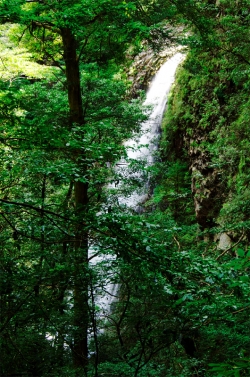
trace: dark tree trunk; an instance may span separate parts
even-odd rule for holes
[[[88,288],[89,284],[87,276],[88,264],[88,237],[87,233],[84,229],[84,214],[88,200],[88,184],[80,181],[74,181],[74,193],[76,217],[78,220],[75,231],[75,248],[74,271],[74,322],[75,330],[73,354],[74,364],[77,367],[85,368],[87,364],[88,349],[87,342],[88,318]],[[77,50],[76,41],[70,29],[64,27],[61,32],[63,43],[67,82],[68,94],[68,100],[70,112],[70,127],[74,124],[80,126],[84,124],[84,120],[81,95],[79,64],[77,56]],[[75,163],[81,165],[82,174],[85,175],[84,166],[84,155],[82,151],[75,149],[72,153],[72,157]]]

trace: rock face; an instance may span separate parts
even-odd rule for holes
[[[209,129],[200,129],[198,124],[193,124],[191,135],[185,126],[181,121],[179,117],[170,121],[170,127],[176,127],[172,134],[166,136],[166,137],[170,136],[169,145],[165,155],[166,160],[176,161],[177,160],[186,162],[191,173],[191,188],[194,204],[196,219],[202,229],[210,228],[215,226],[215,220],[219,213],[226,195],[226,191],[222,181],[221,180],[221,172],[219,169],[212,166],[211,156],[205,146],[209,141]]]
[[[202,228],[209,228],[215,225],[214,219],[218,215],[219,211],[218,207],[215,202],[216,198],[219,193],[218,186],[218,181],[216,172],[213,171],[207,175],[201,180],[198,189],[197,186],[197,180],[195,174],[192,178],[192,191],[194,195],[194,202],[195,210],[197,221]]]
[[[222,184],[220,180],[220,173],[218,169],[211,167],[211,162],[209,154],[201,145],[206,138],[206,133],[203,129],[203,135],[197,130],[193,132],[192,138],[185,137],[185,144],[188,152],[189,160],[189,167],[191,171],[191,187],[193,195],[196,218],[198,223],[203,229],[212,227],[216,224],[214,219],[218,216],[222,203],[223,191]]]
[[[183,48],[179,46],[171,45],[165,49],[159,53],[160,52],[155,52],[151,49],[142,52],[136,56],[135,60],[128,73],[129,80],[132,82],[131,95],[134,97],[138,96],[138,91],[147,89],[151,80],[155,74],[163,64],[167,60],[173,56],[174,54]]]
[[[187,164],[191,174],[191,189],[193,197],[196,220],[202,229],[210,228],[215,226],[218,215],[227,196],[226,180],[222,178],[222,171],[218,164],[214,164],[212,155],[213,151],[212,146],[216,137],[215,132],[216,126],[218,121],[223,114],[223,105],[214,90],[215,83],[210,84],[207,74],[205,80],[196,68],[197,61],[192,60],[189,55],[178,74],[167,112],[164,126],[165,142],[167,146],[165,153],[165,159],[173,161],[183,161]]]

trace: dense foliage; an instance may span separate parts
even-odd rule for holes
[[[0,376],[125,376],[129,377],[248,376],[250,368],[249,307],[249,161],[248,123],[249,119],[249,28],[250,0],[192,1],[137,1],[106,0],[18,1],[0,0],[0,126],[1,130],[0,145],[1,176],[0,183],[0,332]],[[122,141],[140,134],[140,125],[147,118],[149,109],[142,107],[142,95],[132,99],[125,72],[137,53],[149,46],[157,51],[168,41],[177,39],[188,47],[188,56],[179,71],[164,120],[160,157],[150,169],[138,161],[128,161],[127,176],[116,169],[116,162],[127,159],[127,150]],[[118,198],[128,196],[142,185],[140,171],[155,186],[154,195],[145,203],[140,214],[120,204]],[[115,301],[104,310],[108,283],[112,287]]]

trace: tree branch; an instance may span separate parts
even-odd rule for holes
[[[245,234],[244,230],[238,241],[233,245],[227,249],[222,252],[216,259],[217,260],[219,259],[229,251],[240,243],[242,239]]]
[[[19,206],[32,209],[33,210],[39,213],[45,213],[50,214],[57,217],[69,221],[67,220],[71,220],[71,219],[62,215],[56,213],[52,211],[46,210],[42,208],[38,207],[36,207],[27,203],[23,203],[10,201],[2,199],[0,199],[0,202],[12,205]]]

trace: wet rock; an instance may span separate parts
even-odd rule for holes
[[[135,59],[133,64],[130,68],[128,72],[128,77],[132,84],[131,89],[131,93],[132,97],[137,97],[140,90],[146,90],[155,74],[163,64],[177,52],[183,48],[181,46],[171,45],[162,51],[157,53],[150,49],[146,51],[141,52]]]

